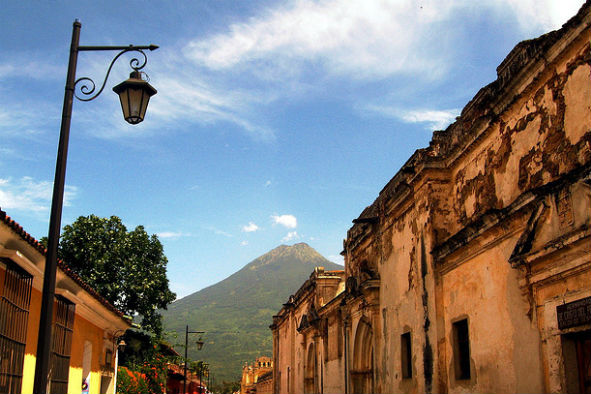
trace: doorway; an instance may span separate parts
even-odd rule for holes
[[[568,334],[562,336],[562,344],[567,393],[576,393],[591,394],[591,330],[581,332]]]

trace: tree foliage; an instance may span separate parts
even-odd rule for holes
[[[164,308],[175,299],[176,295],[170,291],[166,271],[167,259],[164,254],[162,245],[156,235],[149,236],[141,225],[128,232],[119,217],[101,218],[94,215],[86,217],[81,216],[72,224],[64,227],[60,241],[58,252],[60,258],[100,294],[125,314],[133,316],[138,315],[142,318],[141,324],[144,329],[160,335],[162,331],[161,317],[156,310]]]
[[[226,394],[231,394],[237,392],[239,392],[241,386],[240,381],[224,381],[220,384],[218,384],[212,385],[211,391],[215,393]]]

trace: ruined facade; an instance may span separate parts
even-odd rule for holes
[[[269,357],[262,356],[257,358],[254,363],[243,367],[241,382],[240,394],[249,394],[271,392],[269,389],[271,385],[269,381],[269,373],[272,373],[273,369],[273,360]]]
[[[435,131],[429,147],[417,150],[355,221],[344,242],[345,270],[342,280],[346,290],[316,305],[311,323],[305,300],[319,296],[317,287],[295,295],[281,310],[273,322],[276,393],[326,393],[589,392],[591,388],[590,363],[591,343],[591,2],[587,1],[578,14],[559,30],[517,45],[497,69],[498,79],[480,90],[453,124],[444,131]]]
[[[343,368],[342,339],[342,322],[340,316],[340,298],[344,293],[345,271],[326,271],[321,267],[317,267],[310,277],[288,301],[273,319],[273,358],[275,365],[273,379],[274,393],[296,393],[330,391],[334,388],[335,392],[342,391],[338,389],[343,376],[340,372]],[[331,344],[327,342],[329,331],[331,332]]]

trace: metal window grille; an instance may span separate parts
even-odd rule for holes
[[[62,297],[56,296],[54,308],[54,322],[52,344],[51,365],[50,392],[53,394],[67,394],[68,388],[68,382],[72,337],[75,312],[75,305]]]
[[[2,295],[0,299],[0,394],[13,394],[21,392],[28,318],[31,295],[32,276],[8,259],[2,257],[0,260],[6,267],[4,282],[0,291]]]

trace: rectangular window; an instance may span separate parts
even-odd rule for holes
[[[0,263],[6,267],[3,286],[0,290],[1,295],[0,302],[0,392],[10,394],[21,392],[23,369],[26,341],[29,309],[31,296],[32,276],[8,259],[0,259]]]
[[[60,296],[56,296],[54,307],[54,322],[51,361],[51,371],[50,392],[53,394],[67,394],[70,358],[73,327],[75,312],[75,304]]]
[[[401,335],[401,356],[402,378],[407,379],[412,378],[412,357],[411,336],[411,332],[406,333]]]
[[[470,368],[470,346],[469,339],[468,320],[464,319],[454,323],[453,322],[454,355],[454,366],[456,379],[460,380],[471,379]]]

